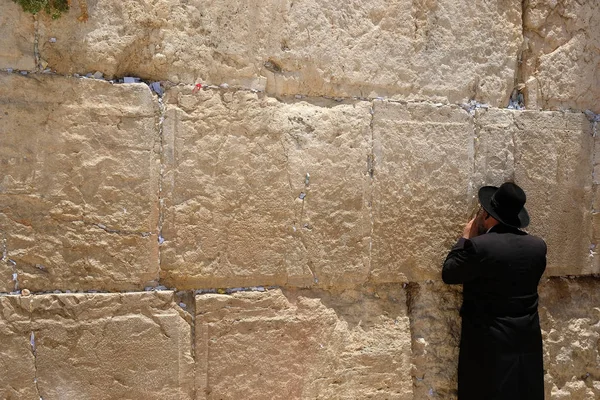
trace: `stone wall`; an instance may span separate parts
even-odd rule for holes
[[[59,19],[27,14],[10,0],[0,2],[0,399],[134,398],[139,399],[456,399],[456,372],[460,326],[460,288],[441,283],[441,264],[475,205],[478,186],[513,180],[526,189],[532,222],[528,231],[544,238],[549,246],[548,267],[540,286],[540,313],[544,338],[546,395],[548,399],[599,399],[600,395],[600,257],[596,254],[600,233],[598,125],[600,109],[600,8],[596,1],[354,1],[333,3],[304,0],[225,2],[201,1],[87,0],[89,21],[78,23],[79,1]],[[125,76],[142,78],[140,83],[122,83]]]

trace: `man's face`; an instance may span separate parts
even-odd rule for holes
[[[485,219],[488,214],[487,213],[481,206],[480,207],[475,218],[474,224],[475,224],[477,232],[477,235],[481,235],[485,233],[486,233],[487,230],[485,226]]]

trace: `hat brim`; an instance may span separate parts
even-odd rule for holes
[[[519,214],[513,218],[508,218],[499,216],[492,206],[491,201],[493,195],[498,189],[498,187],[490,186],[484,186],[479,189],[478,196],[481,206],[494,218],[505,225],[516,228],[523,228],[529,225],[530,219],[527,210],[523,207]]]

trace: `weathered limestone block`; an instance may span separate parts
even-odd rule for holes
[[[526,85],[525,94],[530,98],[527,107],[549,109],[571,109],[581,110],[590,109],[600,114],[600,33],[600,5],[597,1],[545,0],[529,0],[524,3],[524,34],[526,46],[523,56],[521,76]]]
[[[594,136],[593,168],[592,179],[592,205],[591,209],[592,221],[592,230],[590,250],[592,257],[592,271],[600,271],[600,257],[599,253],[600,249],[598,245],[600,242],[600,139],[597,134],[599,128],[598,123],[592,123],[592,129]]]
[[[485,185],[500,186],[503,182],[515,180],[515,127],[514,112],[496,109],[477,110],[474,117],[475,133],[474,155],[475,165],[473,179],[473,203],[478,203],[478,189]]]
[[[521,45],[521,3],[513,0],[498,4],[481,1],[418,1],[330,2],[278,0],[245,2],[189,2],[182,6],[178,2],[124,1],[111,0],[99,2],[88,1],[89,21],[85,24],[77,23],[78,7],[75,3],[70,14],[55,21],[43,16],[40,25],[40,55],[59,73],[84,73],[98,70],[109,76],[137,75],[149,79],[188,83],[200,80],[263,89],[278,95],[300,93],[313,96],[394,96],[455,102],[462,102],[473,98],[498,106],[505,105],[512,90],[517,66],[517,54]],[[57,42],[48,42],[53,36]]]
[[[34,17],[30,14],[24,13],[19,5],[10,0],[0,0],[0,69],[13,68],[11,69],[30,70],[35,69],[34,45]]]
[[[427,104],[404,104],[376,102],[373,125],[375,166],[373,204],[373,240],[371,278],[376,282],[420,281],[441,278],[441,265],[447,252],[461,233],[468,216],[472,189],[470,185],[473,166],[473,123],[468,113],[458,107],[438,106]]]
[[[29,363],[11,373],[22,373],[26,378],[15,383],[21,386],[32,383],[35,376],[38,393],[37,398],[53,399],[111,398],[178,399],[191,399],[193,395],[193,364],[190,319],[175,302],[173,292],[158,292],[107,294],[76,294],[40,295],[16,298],[25,312],[30,328],[21,339],[26,345],[8,345],[14,353],[25,346],[28,353],[21,355],[22,360],[5,360],[11,362]],[[15,302],[15,296],[0,298],[2,307],[0,314],[12,319],[4,322],[8,329],[13,329],[16,324],[13,309],[5,306],[6,300]],[[34,363],[35,371],[30,370]],[[5,345],[3,338],[0,345]]]
[[[414,386],[414,400],[437,398],[446,399],[456,399],[457,395],[458,346],[460,342],[461,322],[459,311],[462,300],[460,286],[450,286],[438,281],[418,284],[409,284],[407,291],[412,343],[412,362],[413,366],[412,375]]]
[[[600,397],[600,279],[592,277],[574,279],[554,278],[544,283],[540,289],[540,317],[543,333],[546,398],[570,400],[596,399]]]
[[[410,336],[404,292],[401,288],[379,288],[380,292],[362,295],[354,293],[332,296],[325,293],[299,291],[282,294],[281,290],[238,293],[231,295],[204,294],[196,296],[196,378],[197,398],[205,399],[265,398],[274,399],[334,398],[339,399],[371,398],[376,399],[413,399],[410,375]]]
[[[592,187],[592,164],[593,142],[590,124],[583,113],[575,113],[497,110],[480,111],[475,115],[476,135],[476,183],[480,186],[485,184],[498,185],[507,180],[513,180],[525,190],[528,197],[526,205],[532,221],[526,230],[543,238],[548,246],[548,264],[546,275],[551,276],[588,274],[599,270],[591,264],[590,254]]]
[[[0,74],[0,136],[2,140],[0,152],[0,231],[2,235],[5,267],[4,280],[15,262],[20,287],[36,291],[56,289],[92,289],[123,290],[143,287],[144,283],[158,277],[158,246],[156,232],[158,217],[158,131],[155,126],[155,107],[149,88],[144,85],[113,86],[105,82],[72,79],[47,75]]]
[[[33,351],[30,342],[32,329],[28,309],[28,304],[23,304],[19,296],[0,296],[0,355],[0,399],[34,399],[38,397],[34,380],[36,375]]]
[[[544,238],[548,246],[548,264],[547,275],[569,275],[588,274],[593,272],[590,260],[591,210],[592,161],[593,141],[590,124],[583,114],[552,112],[515,112],[515,164],[515,180],[529,195],[527,206],[533,220],[529,231]]]
[[[282,102],[249,92],[204,90],[194,93],[188,88],[173,88],[168,94],[164,127],[165,176],[162,186],[165,198],[164,221],[161,231],[165,241],[161,246],[161,276],[166,284],[181,288],[232,287],[262,285],[323,286],[349,287],[364,283],[368,276],[370,223],[368,205],[368,187],[367,158],[370,151],[370,102],[343,104],[326,100],[320,105],[294,101]]]
[[[199,44],[197,49],[186,48],[187,43],[178,41],[178,36],[171,42],[165,40],[165,36],[169,37],[171,31],[181,36],[183,27],[191,25],[199,29],[198,21],[202,10],[192,5],[184,7],[179,3],[162,0],[157,2],[148,0],[136,1],[93,1],[87,0],[88,22],[80,23],[77,18],[83,13],[77,1],[71,1],[71,10],[56,21],[45,15],[40,15],[39,31],[40,39],[40,56],[49,63],[49,67],[61,74],[85,73],[99,71],[109,78],[116,76],[138,76],[146,78],[166,79],[170,78],[167,74],[171,64],[180,57],[182,53],[192,52],[201,48],[202,39],[198,40],[199,31],[191,32],[188,27],[187,34],[193,35],[186,40]],[[194,66],[187,65],[186,69],[196,70]]]

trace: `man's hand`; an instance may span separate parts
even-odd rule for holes
[[[463,237],[467,239],[469,239],[475,236],[477,236],[475,220],[477,218],[472,218],[465,226],[463,232]]]

